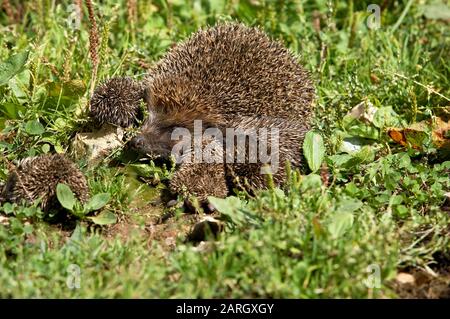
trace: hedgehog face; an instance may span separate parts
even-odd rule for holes
[[[131,147],[139,153],[143,155],[148,155],[151,157],[161,157],[167,159],[170,157],[171,153],[176,141],[171,140],[173,128],[172,126],[160,125],[158,123],[151,121],[147,121],[143,126],[141,132],[130,141]]]

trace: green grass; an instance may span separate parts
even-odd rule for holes
[[[126,1],[103,1],[94,4],[101,41],[97,83],[112,76],[129,75],[139,79],[145,74],[144,66],[156,62],[170,46],[201,27],[225,20],[238,20],[250,25],[260,25],[273,37],[281,40],[296,53],[315,79],[317,91],[314,124],[326,142],[329,186],[317,174],[302,176],[293,171],[285,190],[273,189],[263,191],[254,198],[227,199],[222,210],[227,221],[225,232],[204,251],[184,241],[181,229],[174,249],[167,249],[163,239],[158,240],[148,235],[150,219],[162,213],[162,207],[138,203],[133,198],[154,198],[155,188],[140,184],[141,195],[136,196],[136,181],[115,163],[125,155],[120,152],[94,169],[78,163],[87,176],[92,193],[109,192],[112,198],[107,208],[119,215],[119,223],[134,225],[125,235],[113,232],[111,237],[105,235],[112,226],[100,228],[83,222],[74,230],[50,223],[38,208],[3,205],[0,216],[7,216],[9,222],[0,226],[0,297],[70,297],[143,297],[152,298],[203,297],[350,298],[397,297],[392,282],[400,269],[439,269],[438,260],[450,260],[449,215],[440,208],[450,185],[450,162],[438,154],[428,138],[421,153],[391,143],[385,132],[386,127],[426,120],[448,108],[450,95],[450,28],[448,23],[423,16],[425,1],[414,1],[402,20],[398,20],[409,1],[388,1],[381,14],[381,28],[372,31],[366,27],[368,1],[187,1],[139,1],[136,18],[128,18]],[[0,182],[6,180],[10,163],[14,160],[48,152],[68,152],[71,140],[87,122],[86,109],[92,77],[92,65],[89,55],[89,23],[85,7],[80,29],[71,29],[67,23],[69,1],[23,1],[21,15],[15,22],[0,10],[0,62],[19,52],[30,51],[24,70],[0,87]],[[381,110],[373,124],[348,124],[345,114],[361,101],[369,101]],[[342,139],[350,136],[365,137],[366,147],[356,154],[341,153]],[[71,264],[80,268],[80,289],[69,289],[67,283],[72,280]],[[178,211],[169,222],[180,223],[184,216]],[[162,169],[158,178],[165,179],[170,174]],[[320,16],[320,31],[312,23]],[[369,288],[373,278],[380,284]],[[16,11],[19,1],[10,1]]]

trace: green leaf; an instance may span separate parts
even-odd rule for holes
[[[54,122],[53,124],[55,128],[61,131],[67,129],[68,125],[67,121],[62,118],[57,118]]]
[[[76,202],[74,195],[69,186],[59,183],[56,190],[58,200],[63,207],[69,210],[73,210],[74,204],[75,206],[75,200]]]
[[[33,232],[33,226],[30,224],[26,225],[25,225],[23,230],[25,234],[29,235],[30,234]]]
[[[345,234],[345,232],[351,228],[353,224],[354,218],[353,213],[349,212],[336,212],[333,216],[328,226],[328,230],[333,238],[338,238]]]
[[[147,164],[130,164],[129,166],[138,176],[145,177],[151,177],[155,170],[155,168]]]
[[[19,112],[24,112],[25,108],[22,105],[9,102],[6,102],[2,104],[0,108],[0,112],[5,116],[10,119],[18,119],[19,117]]]
[[[48,144],[43,144],[41,148],[44,154],[45,152],[45,154],[48,153],[50,150],[50,145]]]
[[[378,109],[374,116],[373,123],[377,128],[381,128],[400,125],[399,119],[398,118],[398,114],[390,107],[383,107],[379,109]]]
[[[247,226],[250,224],[256,225],[261,222],[259,217],[244,210],[245,205],[239,198],[234,196],[231,196],[224,199],[213,197],[208,197],[208,201],[224,216],[230,221],[234,224],[240,226]]]
[[[328,230],[333,238],[338,238],[344,235],[353,225],[354,220],[354,216],[353,212],[362,207],[363,203],[361,201],[354,199],[345,199],[340,201],[337,208],[328,225]]]
[[[8,202],[3,205],[3,210],[5,214],[12,214],[14,212],[14,208],[12,204]]]
[[[379,130],[371,125],[364,123],[360,122],[352,126],[347,129],[347,133],[353,136],[356,136],[365,138],[373,140],[378,140],[380,135],[379,134]]]
[[[409,168],[411,165],[411,161],[410,157],[407,153],[403,153],[399,158],[399,168]]]
[[[55,151],[60,154],[63,154],[65,151],[63,147],[58,143],[56,144],[54,144]]]
[[[407,207],[403,205],[398,205],[393,208],[395,209],[393,209],[396,215],[401,218],[406,218],[408,215],[409,211]]]
[[[320,176],[316,174],[311,174],[304,176],[301,183],[301,192],[305,192],[309,190],[316,191],[320,189],[322,185],[322,180]]]
[[[23,68],[28,59],[29,54],[28,50],[14,55],[9,57],[7,60],[0,64],[0,85],[3,85],[7,84],[9,80],[22,71]]]
[[[338,167],[343,166],[353,158],[351,155],[347,154],[336,154],[338,155],[333,155],[328,157],[328,158],[332,163],[334,166]]]
[[[375,156],[375,154],[373,150],[370,146],[366,145],[361,148],[361,150],[354,154],[353,155],[360,163],[367,162],[371,162],[374,160]]]
[[[345,199],[340,201],[338,206],[337,211],[340,212],[347,213],[347,212],[351,213],[355,211],[363,206],[363,203],[360,201],[356,199]]]
[[[242,203],[240,199],[239,198],[234,196],[231,196],[224,199],[220,198],[212,197],[208,197],[209,202],[221,213],[227,215],[233,215],[233,212],[237,210],[242,207]]]
[[[391,205],[398,205],[402,203],[403,201],[403,196],[399,195],[394,195],[390,198],[389,203]]]
[[[31,73],[29,70],[25,70],[17,75],[9,81],[8,85],[12,93],[15,97],[19,103],[24,104],[28,101],[30,92],[29,93],[31,78]]]
[[[102,212],[96,216],[87,217],[90,219],[96,224],[99,225],[104,225],[113,224],[117,222],[117,216],[113,213],[109,211],[104,211]]]
[[[79,222],[77,222],[76,226],[68,241],[67,241],[65,246],[68,247],[78,247],[78,243],[83,239],[83,228]]]
[[[325,153],[325,149],[323,139],[321,135],[312,131],[310,131],[305,135],[305,139],[303,145],[304,156],[306,157],[309,166],[313,173],[320,169]]]
[[[273,191],[276,196],[281,199],[285,199],[286,197],[286,195],[283,190],[277,187],[278,188],[274,188]]]
[[[30,135],[40,135],[45,132],[44,126],[37,120],[31,120],[33,121],[28,121],[25,126],[25,131]]]
[[[91,198],[85,207],[85,211],[88,212],[97,210],[103,207],[107,204],[110,199],[110,194],[108,193],[99,193],[101,194],[97,194]]]
[[[358,188],[354,182],[350,182],[345,185],[345,192],[350,195],[353,196],[354,196],[358,193],[360,189]]]
[[[5,126],[6,122],[6,119],[1,117],[0,118],[0,131],[4,129],[6,125]]]

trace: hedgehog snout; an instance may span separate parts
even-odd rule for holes
[[[138,136],[133,137],[130,142],[130,146],[134,149],[137,150],[141,150],[144,148],[145,144],[145,139],[142,135],[138,135]]]
[[[132,138],[129,143],[131,148],[141,154],[145,155],[161,157],[166,157],[170,156],[173,146],[170,137],[170,132],[162,131],[157,131],[143,132]]]

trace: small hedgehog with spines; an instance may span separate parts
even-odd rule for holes
[[[96,88],[90,100],[90,115],[97,124],[103,124],[107,123],[126,128],[136,123],[138,119],[142,117],[140,106],[140,104],[143,98],[144,90],[143,86],[137,81],[129,77],[123,77],[119,78],[113,78],[105,82]]]
[[[36,200],[41,199],[40,206],[43,211],[47,211],[52,208],[58,207],[58,200],[56,194],[56,188],[59,183],[63,183],[70,187],[76,197],[81,203],[85,203],[88,199],[89,195],[89,191],[86,179],[84,175],[74,163],[64,155],[60,154],[44,155],[23,159],[19,163],[10,173],[0,197],[1,201],[6,202],[19,203],[24,202],[31,204]]]

